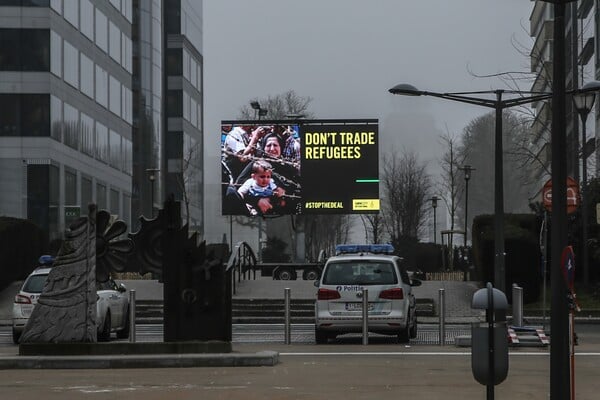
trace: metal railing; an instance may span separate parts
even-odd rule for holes
[[[232,290],[233,294],[236,294],[236,281],[239,283],[242,279],[249,279],[252,273],[252,279],[256,279],[256,265],[257,259],[251,247],[245,242],[238,242],[230,255],[226,268],[227,272],[231,271],[232,279]]]

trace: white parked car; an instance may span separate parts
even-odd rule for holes
[[[314,285],[318,287],[317,298],[315,305],[315,340],[317,344],[326,343],[328,339],[344,333],[361,333],[363,328],[362,308],[363,304],[363,289],[368,289],[368,331],[382,334],[397,335],[399,342],[404,343],[417,336],[416,301],[411,286],[420,286],[421,280],[410,279],[400,257],[392,255],[394,248],[390,245],[337,245],[336,255],[327,260],[320,278]]]
[[[97,285],[97,317],[98,341],[109,341],[111,332],[116,332],[117,338],[127,338],[129,334],[129,301],[126,288],[123,284],[117,285],[113,279]],[[24,282],[20,290],[15,297],[13,305],[12,323],[13,342],[17,344],[32,312],[38,301],[51,268],[47,267],[39,267],[30,274]]]

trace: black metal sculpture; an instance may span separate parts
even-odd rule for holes
[[[129,238],[122,238],[128,227],[122,220],[111,221],[111,216],[105,209],[96,213],[95,206],[91,205],[88,216],[77,219],[66,232],[66,238],[56,259],[43,292],[22,336],[22,342],[93,342],[97,341],[96,318],[96,282],[105,282],[113,272],[133,271],[143,274],[150,272],[164,283],[164,338],[165,342],[182,341],[205,341],[212,340],[231,342],[231,272],[225,269],[224,261],[229,251],[226,244],[207,245],[204,241],[200,242],[196,233],[189,235],[187,225],[182,227],[180,203],[170,199],[155,219],[149,220],[141,217],[142,226],[138,232],[129,234]]]
[[[223,262],[229,251],[227,245],[219,244],[206,245],[204,241],[200,242],[196,233],[189,235],[187,224],[182,227],[181,216],[181,204],[170,198],[154,220],[141,219],[142,226],[139,231],[130,235],[135,244],[136,250],[130,261],[130,266],[134,266],[142,273],[151,272],[163,282],[164,300],[164,338],[165,342],[188,340],[197,340],[201,341],[212,340],[231,341],[231,277]]]
[[[21,343],[31,343],[38,342],[51,343],[74,342],[97,342],[96,315],[96,219],[95,206],[90,206],[89,217],[81,217],[74,221],[66,232],[64,241],[55,260],[37,304],[32,313],[21,337]]]

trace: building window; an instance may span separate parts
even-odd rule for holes
[[[104,69],[97,65],[96,64],[95,70],[96,68],[95,81],[95,98],[97,103],[108,109],[108,73]]]
[[[96,186],[96,196],[97,210],[107,210],[107,192],[106,185],[105,185],[101,183],[97,183]]]
[[[0,94],[0,136],[18,136],[20,132],[19,115],[19,95],[11,94]]]
[[[58,77],[62,77],[62,38],[55,32],[51,30],[51,34],[50,38],[51,42],[50,44],[51,50],[50,71]]]
[[[64,105],[64,144],[77,150],[79,149],[79,112],[76,108],[65,102]]]
[[[82,176],[81,181],[81,202],[82,214],[87,210],[87,206],[92,203],[93,203],[93,199],[92,180],[86,177]]]
[[[94,121],[91,117],[87,115],[82,112],[80,117],[82,118],[80,122],[81,126],[81,151],[93,157],[94,155]]]
[[[126,138],[122,138],[122,154],[121,158],[122,162],[122,170],[126,173],[132,176],[132,142]]]
[[[65,39],[64,44],[64,55],[63,59],[64,71],[64,81],[76,88],[79,88],[79,51]]]
[[[110,191],[110,210],[111,214],[118,215],[119,215],[119,192],[116,190],[111,188]]]
[[[96,144],[97,158],[103,162],[108,163],[108,128],[102,124],[96,121]]]
[[[51,133],[51,137],[60,143],[62,140],[62,125],[63,121],[62,108],[62,101],[57,97],[52,95],[50,102],[50,113]]]
[[[50,94],[0,94],[0,136],[50,136]]]
[[[110,151],[109,156],[110,160],[109,164],[115,168],[120,169],[121,165],[121,136],[117,132],[110,130],[109,145],[110,143]]]
[[[121,115],[121,85],[117,78],[113,77],[114,76],[109,76],[109,107],[110,111],[119,116]]]
[[[96,23],[95,28],[95,42],[97,46],[105,52],[108,52],[108,21],[106,15],[101,12],[100,10],[96,9],[95,12],[95,19]]]
[[[183,74],[182,53],[182,48],[176,49],[167,49],[166,59],[167,67],[168,74],[172,76],[180,76]]]
[[[90,1],[91,0],[81,0],[81,11],[80,15],[81,21],[81,32],[93,42],[94,40],[94,7]]]
[[[169,90],[167,93],[167,105],[166,103],[167,111],[167,117],[177,117],[181,118],[183,111],[183,94],[181,90]]]
[[[61,15],[62,15],[62,0],[51,0],[50,3],[50,7],[56,12]]]
[[[118,27],[111,21],[109,21],[109,54],[111,58],[120,64],[121,60],[120,61],[121,53],[121,33]]]
[[[76,173],[65,169],[65,205],[77,205],[77,177]]]
[[[21,124],[22,128],[21,132],[21,136],[50,136],[50,94],[20,94],[21,104]]]
[[[50,31],[47,29],[0,29],[0,70],[5,71],[50,71]]]
[[[81,92],[83,93],[92,99],[94,99],[94,84],[95,80],[94,77],[94,64],[92,60],[87,57],[84,53],[81,53]]]
[[[63,13],[65,19],[70,23],[77,29],[79,28],[79,0],[63,0],[64,4],[64,9]]]
[[[131,196],[129,195],[123,194],[123,201],[122,214],[121,219],[129,226],[131,226]]]

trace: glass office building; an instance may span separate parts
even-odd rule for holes
[[[182,213],[185,223],[189,223],[191,229],[203,235],[204,231],[203,216],[204,195],[203,190],[203,71],[202,44],[202,13],[201,1],[179,0],[165,0],[164,17],[165,35],[164,40],[165,58],[164,75],[165,93],[165,109],[162,170],[167,172],[164,175],[165,195],[173,194],[175,199],[182,202]]]
[[[93,1],[89,0],[0,0],[0,188],[0,215],[29,219],[48,232],[50,239],[61,237],[65,227],[80,209],[84,215],[88,204],[93,202],[128,222],[131,218],[132,138],[133,109],[132,104],[132,0]]]
[[[0,188],[0,215],[29,219],[48,232],[50,239],[60,238],[71,219],[93,202],[127,222],[131,230],[137,230],[139,215],[150,217],[166,197],[172,194],[181,201],[183,218],[202,234],[202,109],[201,2],[184,0],[0,0]]]

